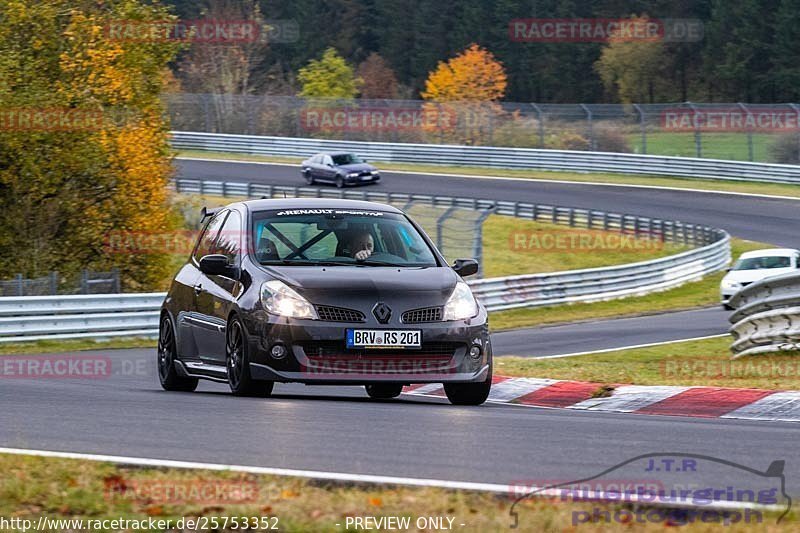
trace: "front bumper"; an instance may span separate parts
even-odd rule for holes
[[[343,323],[276,317],[263,312],[255,313],[252,320],[247,323],[251,374],[254,379],[271,381],[321,384],[412,383],[464,383],[485,381],[489,375],[492,357],[486,312],[482,308],[477,316],[469,320],[412,324]],[[349,350],[344,346],[347,328],[370,329],[418,329],[422,331],[422,348],[418,350]],[[270,352],[276,344],[285,346],[286,355],[277,359]],[[481,352],[477,355],[470,355],[470,349],[476,345]]]
[[[348,184],[371,183],[380,181],[380,175],[361,175],[354,177],[345,177],[345,183]]]

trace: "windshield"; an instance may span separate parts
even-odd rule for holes
[[[291,210],[274,210],[255,212],[253,218],[253,234],[256,245],[255,255],[260,264],[397,266],[410,267],[435,267],[437,263],[432,251],[420,234],[404,215],[389,212],[336,209],[295,209]]]
[[[740,259],[732,268],[732,270],[755,270],[781,268],[786,268],[790,267],[790,258],[785,256],[767,256],[765,257],[759,257]]]
[[[363,162],[359,157],[354,154],[337,154],[332,156],[333,161],[335,165],[343,165],[363,163]]]

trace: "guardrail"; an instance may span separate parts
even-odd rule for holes
[[[733,324],[729,331],[734,339],[730,349],[736,357],[779,351],[800,349],[800,273],[791,273],[769,278],[747,286],[732,297],[729,303],[736,309],[728,319]]]
[[[154,336],[158,333],[159,310],[166,293],[138,293],[128,294],[65,295],[51,296],[7,297],[0,298],[0,342],[18,342],[51,339],[99,338],[127,336]]]
[[[668,242],[697,246],[693,249],[667,257],[625,265],[561,272],[472,280],[468,280],[477,298],[491,311],[575,302],[587,302],[640,294],[667,289],[723,269],[730,261],[730,238],[724,230],[672,221],[576,208],[517,202],[352,190],[291,187],[203,180],[177,180],[173,183],[178,191],[233,196],[281,198],[287,196],[361,199],[395,204],[422,202],[438,207],[455,207],[491,211],[498,214],[589,229],[617,231],[629,236],[646,236]],[[121,336],[153,336],[157,334],[159,309],[165,293],[82,296],[57,296],[0,298],[0,342],[48,339],[91,338]]]
[[[774,183],[800,183],[800,166],[693,158],[602,152],[572,151],[472,146],[392,143],[237,135],[174,131],[172,135],[172,146],[178,149],[240,153],[256,155],[306,157],[322,151],[353,151],[364,157],[377,161],[390,162],[489,167],[497,168],[584,172],[599,172],[737,181],[754,181]]]

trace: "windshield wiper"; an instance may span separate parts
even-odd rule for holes
[[[395,263],[389,262],[379,261],[366,259],[366,260],[359,261],[357,260],[355,264],[357,265],[374,266],[402,267],[414,266],[416,265],[402,264]]]
[[[352,266],[356,264],[355,262],[333,261],[322,261],[300,260],[294,260],[287,259],[283,260],[272,260],[261,262],[262,265],[269,266]]]

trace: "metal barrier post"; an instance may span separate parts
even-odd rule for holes
[[[49,274],[50,294],[55,295],[57,294],[58,282],[58,273],[55,271],[51,271]]]
[[[441,216],[437,218],[436,223],[436,239],[437,247],[444,256],[443,247],[443,225],[446,219],[451,216],[452,212],[458,208],[454,206],[447,209],[445,211]]]
[[[596,143],[593,132],[593,115],[590,109],[584,104],[580,104],[581,107],[587,115],[587,129],[590,145],[589,147],[593,152],[596,148]]]
[[[738,106],[746,113],[748,118],[747,123],[748,124],[746,133],[747,137],[748,153],[748,160],[752,162],[754,158],[753,142],[751,122],[749,119],[751,114],[749,110],[743,103],[737,103]]]
[[[640,119],[640,125],[642,148],[641,154],[647,154],[647,143],[646,126],[644,113],[639,104],[633,104],[634,109],[638,112]]]

